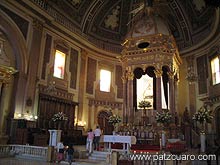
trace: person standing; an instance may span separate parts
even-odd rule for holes
[[[86,148],[88,152],[89,150],[89,154],[93,153],[92,152],[92,148],[94,136],[94,134],[92,130],[91,128],[87,134],[87,141]]]
[[[94,150],[99,150],[99,145],[101,134],[101,130],[98,125],[94,131]]]
[[[66,152],[67,152],[67,159],[69,163],[70,164],[71,164],[73,160],[73,156],[74,152],[73,144],[69,145],[69,146]]]
[[[62,141],[61,141],[57,143],[57,148],[56,146],[57,150],[57,159],[58,163],[64,159],[64,145]]]

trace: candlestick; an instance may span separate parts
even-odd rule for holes
[[[160,138],[159,140],[160,150],[162,150],[162,139]]]

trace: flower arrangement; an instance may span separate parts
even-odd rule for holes
[[[68,116],[67,118],[66,116],[63,112],[59,112],[56,114],[54,114],[53,118],[52,116],[52,121],[57,122],[61,121],[68,120]]]
[[[108,122],[112,124],[113,125],[114,125],[121,122],[122,120],[120,116],[113,114],[115,115],[110,116]]]
[[[203,106],[204,107],[202,107],[193,115],[192,120],[194,120],[200,122],[202,125],[204,122],[211,123],[211,119],[213,119],[212,112],[212,111],[207,109],[207,108]]]
[[[172,114],[168,111],[170,110],[164,110],[161,112],[157,112],[155,118],[158,123],[166,124],[171,123],[172,119]]]
[[[151,103],[149,101],[143,100],[141,102],[140,100],[138,107],[140,108],[144,108],[144,109],[148,107],[151,107]]]

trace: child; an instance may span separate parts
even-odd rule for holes
[[[70,165],[72,162],[73,157],[74,149],[72,144],[70,145],[69,146],[66,152],[67,152],[67,159]]]
[[[93,153],[92,152],[92,146],[94,137],[94,133],[93,132],[91,128],[87,134],[87,141],[86,148],[88,152],[89,150],[89,154]]]

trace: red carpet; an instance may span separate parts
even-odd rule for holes
[[[139,153],[140,152],[159,152],[160,150],[160,146],[155,145],[143,144],[136,144],[131,146],[131,149],[134,153],[134,151]]]
[[[131,149],[134,153],[134,151],[139,153],[140,152],[156,152],[160,151],[160,146],[155,145],[143,144],[133,144],[135,145],[131,145]],[[114,149],[123,149],[123,144],[119,143],[113,143],[115,144],[111,144],[111,148]]]

